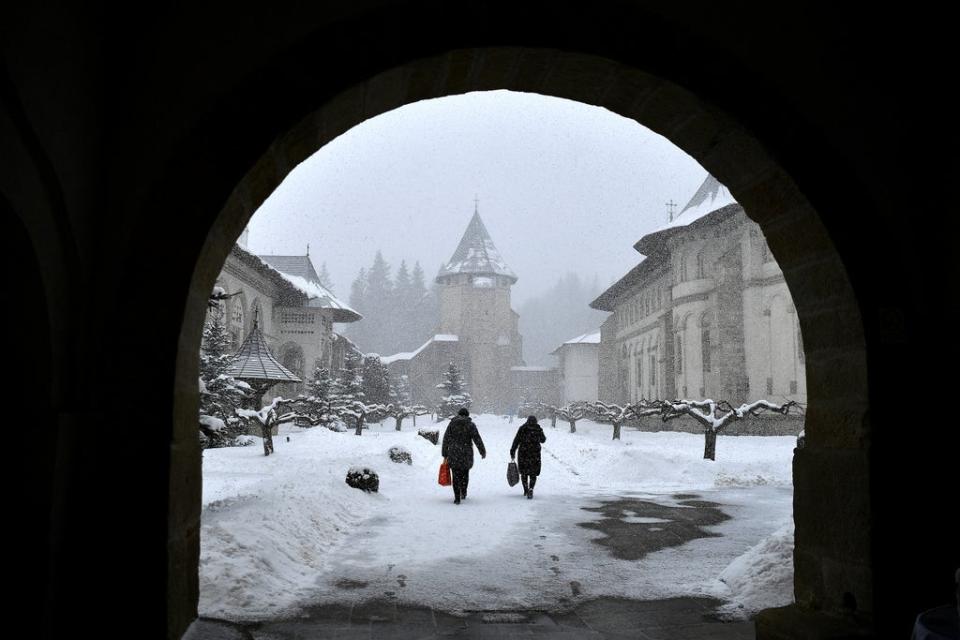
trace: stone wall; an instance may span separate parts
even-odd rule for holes
[[[771,414],[748,419],[736,421],[730,424],[721,431],[721,435],[795,436],[804,428],[804,417],[794,415],[784,416],[776,414]],[[705,429],[694,419],[686,416],[665,422],[655,415],[626,423],[625,426],[647,432],[669,431],[702,434]]]

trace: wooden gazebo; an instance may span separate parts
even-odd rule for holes
[[[253,326],[235,356],[226,374],[238,380],[242,380],[251,386],[254,391],[255,408],[259,409],[263,394],[275,384],[291,382],[297,383],[303,381],[299,377],[284,367],[271,353],[256,319]]]
[[[273,452],[271,415],[272,409],[261,408],[263,394],[275,384],[289,382],[302,382],[299,377],[284,367],[271,353],[255,318],[252,329],[241,345],[226,373],[234,378],[245,382],[250,385],[254,392],[250,401],[253,405],[253,410],[248,414],[254,414],[261,424],[265,456]]]

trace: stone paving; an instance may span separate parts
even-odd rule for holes
[[[616,598],[599,598],[583,603],[565,614],[533,611],[475,611],[463,616],[456,616],[427,608],[399,606],[389,601],[377,601],[349,606],[332,605],[309,609],[299,619],[240,625],[208,619],[198,619],[183,640],[307,640],[327,638],[341,640],[424,640],[436,638],[457,638],[481,640],[535,638],[546,640],[588,639],[689,640],[712,638],[719,640],[747,640],[756,637],[753,622],[721,622],[711,615],[718,601],[704,598],[680,598],[652,601],[639,601]]]

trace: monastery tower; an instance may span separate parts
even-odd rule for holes
[[[518,315],[511,307],[511,287],[518,279],[505,262],[496,248],[476,209],[455,252],[435,278],[439,286],[440,320],[439,333],[457,335],[466,363],[465,377],[475,410],[503,412],[508,409],[513,394],[511,388],[511,367],[522,365],[522,339],[518,331]]]

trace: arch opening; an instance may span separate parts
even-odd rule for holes
[[[859,315],[841,264],[820,226],[818,218],[792,182],[745,132],[688,94],[678,91],[654,93],[630,108],[597,100],[592,102],[632,119],[676,142],[728,186],[766,236],[772,252],[777,258],[794,295],[798,324],[791,336],[817,335],[817,348],[805,353],[810,394],[805,455],[810,456],[847,444],[853,436],[836,425],[860,424],[858,412],[865,408],[866,387],[851,388],[842,405],[828,397],[822,381],[837,358],[861,367],[864,349],[859,331]],[[198,317],[200,302],[229,247],[257,207],[284,178],[284,167],[293,167],[338,134],[374,115],[369,104],[385,104],[370,97],[386,82],[399,81],[415,69],[431,69],[443,56],[387,72],[348,92],[311,115],[275,142],[231,195],[200,257],[191,288],[191,299],[197,302],[188,307],[184,326]],[[795,554],[798,579],[796,598],[814,606],[847,601],[852,593],[858,602],[869,602],[869,582],[864,575],[818,576],[823,550],[799,546]],[[557,53],[557,59],[574,61],[615,86],[621,83],[634,87],[639,94],[667,85],[661,80],[601,58]],[[797,522],[799,539],[802,528],[817,526],[824,514],[812,510],[804,516],[804,476],[795,476],[800,518]],[[553,86],[539,92],[586,102],[571,79],[565,86],[562,72],[551,74]],[[192,372],[186,365],[178,368],[178,404],[197,405],[182,377]],[[701,276],[704,272],[700,253],[692,253],[680,266],[681,272]],[[667,346],[663,353],[649,355],[651,371],[675,357],[671,342],[656,342]],[[828,275],[836,289],[826,299],[810,274]],[[625,370],[642,372],[643,347],[636,344],[637,362]],[[177,421],[177,440],[188,438],[188,426]],[[505,79],[494,83],[494,88],[524,89]],[[484,57],[491,51],[473,50],[448,54]],[[448,87],[437,87],[433,97],[462,92]],[[855,326],[836,327],[837,310],[844,319]],[[193,344],[181,342],[181,354],[190,353]],[[188,455],[172,463],[191,466]],[[330,114],[337,113],[337,126],[331,127]],[[690,132],[690,122],[698,122],[697,133]],[[685,356],[700,352],[687,346]],[[508,50],[518,59],[523,50]],[[683,277],[680,284],[696,279]],[[194,539],[185,546],[196,548]],[[185,337],[197,333],[185,330]],[[854,397],[862,404],[849,402]]]

